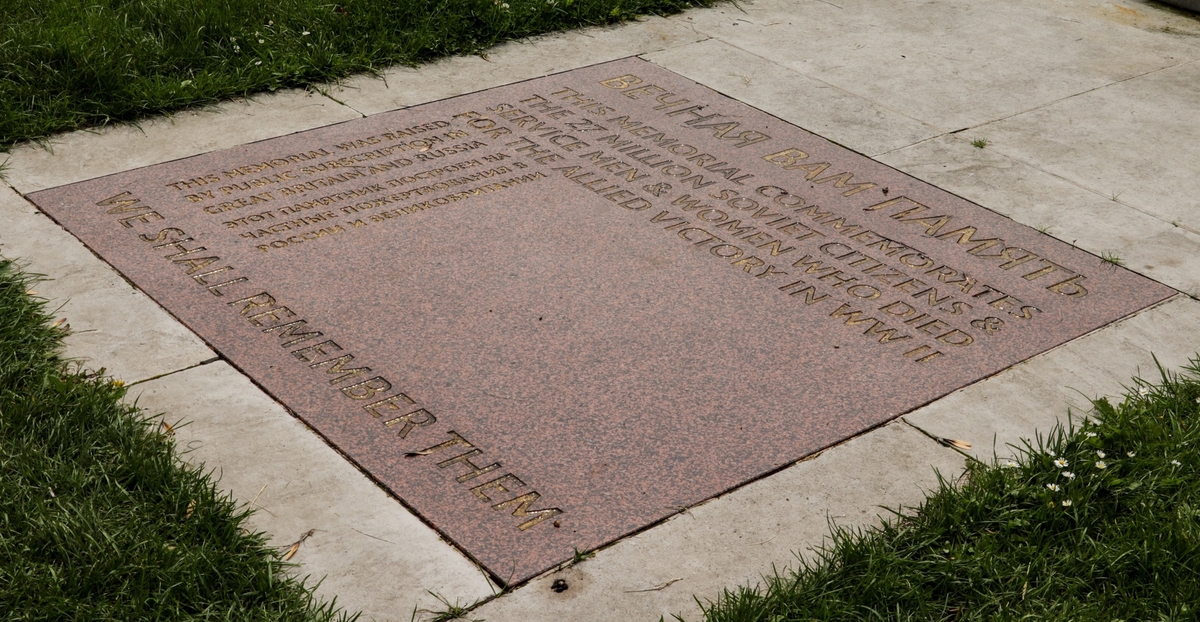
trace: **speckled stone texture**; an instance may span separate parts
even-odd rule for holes
[[[1169,289],[638,59],[626,59],[35,193],[30,198],[325,437],[328,441],[505,583],[515,582],[818,451],[1016,363],[1173,295]]]

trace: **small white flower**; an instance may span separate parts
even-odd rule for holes
[[[236,52],[240,52],[240,46],[235,44],[233,47],[234,51]]]
[[[1097,436],[1097,434],[1093,432],[1089,431],[1084,434],[1088,437],[1093,438]]]
[[[1097,449],[1096,454],[1099,458],[1105,458],[1106,454],[1102,451]]]
[[[236,42],[237,40],[237,38],[235,37],[230,37],[230,41],[232,42]]]
[[[259,60],[255,62],[255,66],[259,66],[263,63],[261,62],[263,61]]]
[[[503,10],[508,10],[510,7],[511,6],[507,3],[501,3],[500,6]]]
[[[1068,499],[1062,501],[1062,506],[1065,507],[1069,507],[1072,505],[1072,501]]]
[[[1070,465],[1069,464],[1068,461],[1063,458],[1056,458],[1053,463],[1056,467],[1060,468],[1064,468]]]
[[[1126,455],[1131,458],[1135,457],[1137,452],[1129,451]]]
[[[1054,492],[1057,492],[1061,490],[1061,488],[1058,484],[1050,483],[1045,486],[1050,490]]]
[[[1014,468],[1018,466],[1016,462],[1012,460],[1005,460],[1001,465],[1002,467],[1007,468]]]
[[[1063,471],[1062,470],[1061,475],[1065,477],[1069,480],[1073,480],[1076,476],[1073,472],[1069,471]]]
[[[1174,459],[1170,461],[1170,464],[1177,467],[1181,466],[1181,464],[1178,460],[1174,460]]]
[[[258,43],[262,44],[265,43],[264,39],[258,39]]]
[[[302,34],[302,36],[307,36],[311,34],[310,31],[303,31]]]
[[[1139,386],[1137,389],[1137,392],[1139,396],[1144,397],[1148,395],[1149,393],[1149,389],[1143,386]]]
[[[1101,469],[1105,469],[1107,468],[1107,464],[1102,460],[1095,462],[1095,464],[1096,468]]]

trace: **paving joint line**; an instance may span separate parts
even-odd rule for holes
[[[993,152],[1067,182],[1081,189],[1139,212],[1162,222],[1199,236],[1200,232],[1190,227],[1166,220],[1162,217],[1139,207],[1117,200],[1083,184],[1020,158],[1006,153],[1001,148],[993,148]],[[963,130],[980,128],[1013,118],[1017,116],[1045,108],[1078,96],[1090,93],[1135,79],[1172,69],[1189,65],[1200,63],[1200,59],[1191,59],[1155,69],[1131,76],[1051,101],[1008,116],[998,118]]]
[[[950,131],[887,106],[868,97],[863,96],[820,78],[801,71],[778,63],[766,57],[709,33],[702,33],[696,30],[697,34],[702,34],[708,38],[693,43],[699,43],[705,41],[714,40],[754,57],[762,60],[783,70],[788,71],[823,84],[834,90],[847,95],[860,99],[889,112],[893,113],[921,124],[942,131],[942,135]],[[718,89],[714,86],[710,85],[705,85],[711,88],[725,94],[730,97],[741,101],[741,99]],[[871,155],[863,154],[872,159],[876,159],[877,155]],[[665,70],[674,71],[664,67]],[[918,141],[916,144],[924,141]],[[694,24],[692,29],[695,30]],[[821,137],[830,140],[826,137]]]
[[[1184,226],[1178,223],[1163,219],[1163,217],[1141,208],[1120,201],[1110,196],[1104,196],[1103,193],[1081,184],[1077,181],[1064,177],[1060,174],[1050,171],[1014,156],[1008,154],[999,148],[993,148],[994,151],[1010,160],[1021,163],[1038,171],[1045,173],[1057,179],[1060,179],[1081,189],[1103,198],[1107,201],[1110,201],[1151,217],[1170,226],[1179,228],[1189,233],[1200,235],[1200,231],[1196,231],[1191,227]],[[1200,59],[1193,59],[1179,62],[1175,64],[1157,68],[1157,70],[1147,71],[1100,86],[1060,98],[1026,110],[996,119],[971,127],[964,128],[964,130],[970,130],[1013,118],[1017,116],[1052,106],[1056,103],[1066,101],[1070,98],[1088,94],[1090,92],[1108,88],[1111,86],[1128,82],[1133,79],[1148,76],[1151,74],[1173,69],[1174,68],[1197,64]]]
[[[1114,202],[1160,222],[1194,235],[1200,235],[1200,230],[1196,230],[1188,226],[1164,219],[1163,217],[1132,204],[1114,199],[1110,196],[1105,196],[1101,192],[1055,172],[1045,169],[1038,165],[1016,156],[1008,154],[997,148],[993,148],[992,152],[1013,162],[1027,166],[1035,170],[1072,185],[1090,194],[1094,194],[1104,200]],[[966,144],[970,144],[966,138],[960,138],[956,136],[971,128],[948,132],[880,153],[878,156],[872,156],[873,159],[914,147],[942,137],[948,137]],[[1053,234],[1045,233],[1065,242],[1067,241]],[[989,122],[975,127],[982,127],[993,122]],[[1137,272],[1148,278],[1152,278],[1147,275]],[[1066,242],[1079,248],[1071,242]],[[906,172],[906,174],[917,176]]]
[[[1069,99],[1090,93],[1135,79],[1178,67],[1200,62],[1200,58],[1185,60],[1130,76],[1055,99],[1027,109],[959,130],[975,129],[991,124],[1006,120],[1034,111],[1054,105]]]
[[[1200,231],[1179,223],[1167,220],[1161,216],[1135,205],[1115,199],[1110,195],[1106,196],[1098,190],[1094,189],[1063,175],[1047,169],[1019,157],[1005,153],[999,149],[993,149],[993,152],[1012,161],[1028,166],[1033,169],[1070,184],[1084,191],[1095,195],[1105,201],[1109,201],[1128,208],[1160,222],[1193,235],[1200,235]],[[1144,274],[1148,278],[1152,278]]]
[[[910,144],[887,150],[871,157],[879,162],[878,158],[929,142],[943,137],[955,135],[970,128],[965,128],[962,130],[946,131],[940,134],[916,141]],[[915,175],[904,171],[896,167],[891,167],[915,178]]]

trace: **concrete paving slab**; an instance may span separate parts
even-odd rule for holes
[[[299,421],[228,364],[218,361],[131,387],[128,398],[151,412],[166,412],[165,420],[174,425],[176,441],[188,461],[216,473],[219,487],[238,500],[256,506],[250,525],[267,533],[273,546],[287,546],[309,530],[315,530],[291,560],[300,564],[295,573],[323,580],[317,593],[349,609],[364,611],[364,620],[408,621],[414,609],[437,609],[440,605],[430,591],[454,603],[469,604],[493,594],[493,585],[475,565],[358,470]]]
[[[899,3],[886,0],[760,0],[737,7],[724,6],[690,15],[698,31],[927,123],[951,131],[1016,114],[1046,103],[1148,72],[1199,58],[1200,49],[1189,36],[1164,36],[1149,24],[1190,33],[1198,30],[1195,23],[1167,8],[1135,2],[1108,3],[1097,0],[1049,3],[1036,0],[985,2],[962,0]],[[1109,14],[1109,6],[1118,6],[1146,17],[1136,26],[1120,12]]]
[[[690,621],[701,616],[693,597],[715,599],[723,589],[758,582],[761,576],[796,564],[795,553],[811,556],[811,549],[827,538],[830,522],[849,527],[878,525],[881,508],[911,507],[923,501],[924,492],[937,487],[936,471],[953,478],[962,470],[963,457],[897,421],[674,517],[660,525],[597,552],[595,557],[563,570],[547,574],[474,610],[468,617],[493,622],[573,621],[604,622],[650,621],[680,613]],[[568,590],[556,593],[550,586],[560,578],[567,582]]]
[[[45,146],[29,143],[15,147],[10,154],[0,155],[0,162],[6,162],[5,179],[20,192],[25,193],[260,140],[360,117],[358,113],[321,95],[299,90],[289,90],[226,102],[212,107],[186,110],[167,116],[157,116],[134,123],[121,123],[94,130],[84,130],[57,135],[47,139]]]
[[[366,115],[379,113],[620,58],[679,46],[706,38],[683,20],[649,17],[637,22],[544,35],[523,41],[506,43],[479,55],[451,57],[418,67],[394,67],[383,71],[379,77],[363,75],[348,79],[331,90],[332,96]]]
[[[994,140],[994,150],[1061,176],[1098,193],[1196,233],[1200,233],[1200,182],[1195,163],[1200,161],[1200,128],[1196,89],[1200,81],[1200,62],[1194,62],[1145,75],[1058,102],[978,129],[978,133]],[[1200,39],[1191,39],[1191,46],[1200,51]]]
[[[970,145],[968,141],[990,135],[986,130],[941,137],[882,155],[877,159],[923,180],[964,197],[1099,256],[1110,254],[1120,258],[1125,267],[1193,295],[1200,295],[1200,236],[1054,175],[1040,170],[997,152],[991,146],[981,149]]]
[[[1136,375],[1153,382],[1159,377],[1154,357],[1168,370],[1177,370],[1200,352],[1200,337],[1195,329],[1200,323],[1200,302],[1185,296],[1178,297],[1015,366],[1000,374],[959,391],[902,418],[935,436],[966,440],[974,445],[969,453],[981,460],[990,461],[994,454],[1002,458],[1015,455],[1009,445],[1020,445],[1020,438],[1032,438],[1050,431],[1056,423],[1068,421],[1068,406],[1077,421],[1090,410],[1090,399],[1102,397],[1118,398]]]
[[[91,252],[77,239],[48,218],[6,184],[0,184],[0,255],[17,260],[28,271],[46,275],[48,280],[35,286],[39,294],[50,301],[48,309],[68,321],[72,331],[65,341],[65,356],[79,360],[92,369],[105,367],[110,375],[128,382],[134,382],[197,364],[216,355],[203,342]]]
[[[646,59],[858,152],[872,156],[928,139],[941,133],[938,129],[821,81],[784,68],[774,62],[714,39],[699,42],[645,55]]]

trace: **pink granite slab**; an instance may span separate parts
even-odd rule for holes
[[[636,58],[626,59],[35,193],[29,197],[504,583],[521,580],[811,454],[1039,353],[1171,296],[1174,291]]]

